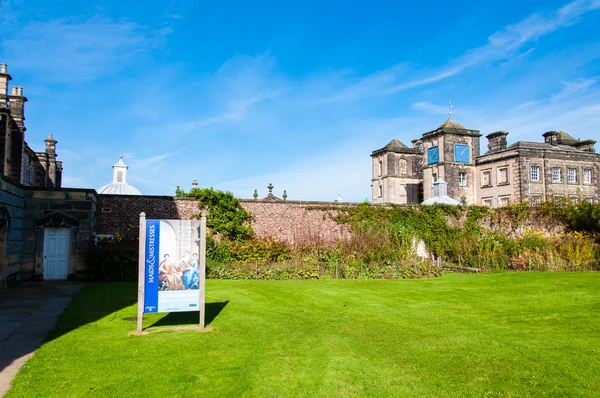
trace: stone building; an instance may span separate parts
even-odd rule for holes
[[[48,279],[63,279],[83,268],[83,253],[89,240],[93,235],[96,195],[94,190],[62,188],[62,162],[57,161],[56,142],[50,133],[45,141],[45,152],[34,152],[25,140],[25,105],[27,98],[23,96],[23,87],[13,86],[9,95],[9,83],[12,78],[8,73],[6,64],[0,64],[0,288],[13,281],[33,277]]]
[[[419,202],[421,197],[423,172],[421,151],[419,142],[414,142],[414,148],[409,148],[395,138],[384,147],[372,152],[372,191],[373,203],[398,203],[403,204],[415,202]]]
[[[600,200],[600,155],[596,153],[594,147],[595,141],[576,139],[564,132],[549,131],[543,134],[544,142],[519,141],[511,145],[507,144],[507,131],[494,132],[488,135],[488,151],[480,155],[480,130],[469,129],[452,119],[448,119],[436,129],[423,134],[421,138],[413,141],[414,148],[410,149],[395,140],[383,148],[375,151],[371,154],[373,165],[373,203],[418,203],[433,196],[434,183],[439,179],[447,181],[448,196],[463,203],[500,207],[517,201],[528,200],[534,203],[559,198],[575,201],[588,201],[593,203]],[[400,178],[396,169],[400,155],[406,157],[410,150],[414,164],[422,164],[422,174],[414,173],[409,180]],[[422,197],[415,198],[401,193],[415,190],[417,185],[422,191]]]

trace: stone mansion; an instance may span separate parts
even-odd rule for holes
[[[433,183],[440,179],[447,182],[448,196],[463,203],[499,207],[516,201],[527,200],[536,203],[557,198],[595,203],[600,201],[600,154],[595,153],[594,145],[596,141],[589,139],[577,139],[562,131],[550,131],[543,134],[544,142],[519,141],[507,146],[507,131],[498,131],[487,135],[489,150],[480,156],[480,130],[469,129],[452,119],[448,119],[436,129],[423,134],[421,138],[412,141],[412,147],[406,146],[395,138],[382,148],[372,152],[372,202],[401,204],[419,203],[433,196]]]

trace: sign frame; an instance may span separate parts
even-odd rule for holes
[[[139,246],[138,269],[138,301],[136,334],[141,334],[143,329],[143,317],[145,305],[146,262],[147,230],[146,232],[147,224],[146,213],[141,212],[139,222]],[[200,330],[205,330],[205,298],[206,252],[206,223],[207,211],[202,209],[200,220],[198,264],[199,270],[199,286],[198,290],[199,298],[199,326]]]

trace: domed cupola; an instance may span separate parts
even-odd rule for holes
[[[102,186],[98,191],[99,194],[122,195],[142,195],[138,189],[131,185],[126,182],[127,171],[128,167],[123,161],[123,155],[119,155],[119,159],[117,163],[113,165],[114,172],[113,173],[113,179],[112,183]]]

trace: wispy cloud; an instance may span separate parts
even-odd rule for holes
[[[443,115],[448,114],[449,110],[449,108],[436,105],[426,102],[417,102],[412,105],[412,109],[413,109],[425,112],[429,114],[439,114]]]
[[[187,121],[180,125],[172,127],[172,129],[180,134],[184,134],[199,129],[213,125],[223,123],[233,123],[242,120],[248,111],[253,105],[275,97],[277,93],[271,92],[264,93],[260,93],[251,97],[232,101],[227,104],[227,109],[222,113],[216,116],[212,116],[204,118]]]
[[[556,99],[564,97],[567,97],[580,91],[583,91],[587,89],[596,84],[600,77],[594,77],[592,78],[580,78],[573,80],[561,80],[562,89],[558,92],[552,96],[552,99]]]
[[[32,21],[3,33],[3,37],[0,41],[0,47],[4,53],[5,61],[22,73],[44,71],[44,78],[47,83],[80,82],[92,80],[114,73],[132,64],[137,55],[150,49],[160,38],[169,33],[164,27],[155,31],[150,31],[137,23],[125,21],[115,21],[102,17],[94,17],[86,20],[68,19],[61,19],[45,21]]]
[[[576,0],[557,10],[545,15],[536,13],[519,22],[494,33],[488,37],[488,42],[482,46],[468,51],[429,75],[417,76],[409,80],[403,80],[399,70],[405,71],[406,64],[402,64],[403,68],[393,67],[381,72],[377,72],[359,81],[352,84],[335,95],[328,96],[325,101],[349,101],[365,96],[369,96],[391,94],[442,81],[457,75],[470,68],[492,62],[503,61],[512,58],[519,58],[529,54],[535,49],[528,49],[524,53],[518,54],[524,45],[556,30],[576,23],[580,17],[587,13],[600,8],[600,0]]]

